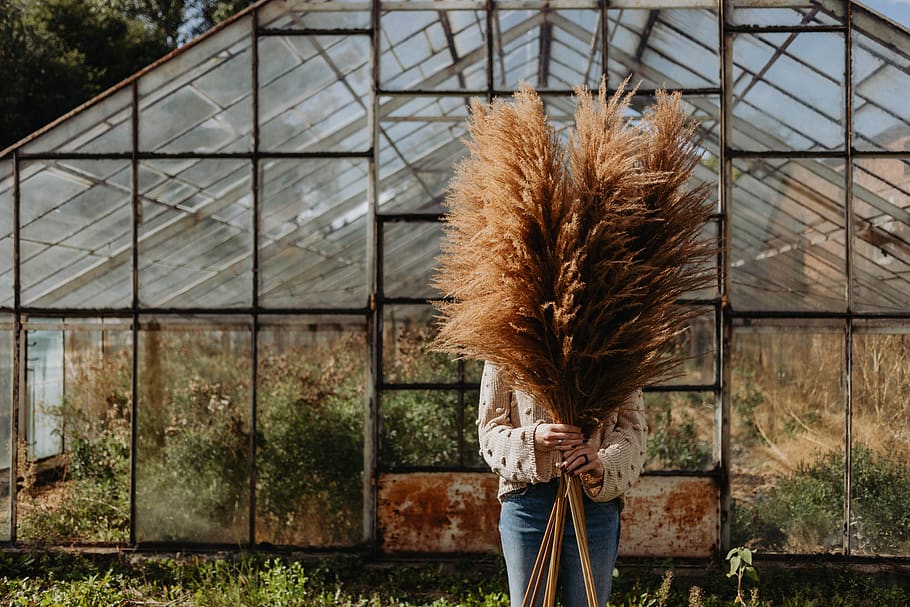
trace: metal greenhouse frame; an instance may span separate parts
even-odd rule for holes
[[[716,558],[734,544],[731,498],[737,440],[734,357],[754,346],[762,353],[785,351],[786,336],[829,335],[841,363],[832,390],[843,420],[841,519],[831,542],[779,553],[909,557],[909,553],[859,543],[854,477],[856,355],[861,334],[903,335],[910,328],[910,31],[852,0],[262,0],[0,154],[0,260],[0,326],[0,353],[9,354],[9,388],[4,395],[9,480],[7,541],[17,539],[17,476],[22,475],[29,387],[29,333],[35,331],[102,330],[106,322],[130,338],[130,536],[118,546],[266,546],[257,529],[260,357],[265,326],[353,325],[366,334],[363,429],[363,520],[360,540],[341,547],[380,554],[474,552],[492,550],[489,521],[477,513],[491,505],[487,469],[472,453],[470,412],[480,376],[475,365],[459,361],[443,372],[419,377],[390,374],[384,363],[395,345],[394,322],[426,329],[446,186],[454,163],[462,156],[469,99],[509,96],[523,79],[538,88],[558,129],[570,126],[573,85],[597,86],[603,75],[612,91],[628,76],[638,87],[633,108],[640,113],[659,88],[679,89],[699,128],[704,155],[697,178],[718,183],[711,238],[719,243],[715,287],[679,302],[704,310],[700,340],[683,378],[646,389],[653,398],[680,396],[709,403],[711,427],[694,438],[708,448],[708,463],[649,469],[642,479],[647,488],[625,542],[628,554]],[[220,539],[170,539],[137,532],[137,409],[142,401],[140,346],[152,331],[174,326],[231,327],[224,342],[247,352],[246,490],[238,500],[248,511],[244,532]],[[435,392],[451,406],[451,448],[439,462],[384,461],[381,452],[394,422],[383,418],[384,405],[402,394],[418,399]],[[430,478],[442,483],[422,500],[455,500],[440,520],[416,500],[409,510],[394,501]],[[645,538],[675,492],[696,504],[657,539]],[[466,534],[446,541],[426,529],[450,523]],[[462,486],[467,497],[451,498],[441,487]],[[780,342],[766,349],[763,333]]]

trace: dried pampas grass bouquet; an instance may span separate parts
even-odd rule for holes
[[[513,97],[488,104],[473,102],[469,130],[469,156],[457,165],[447,198],[446,228],[435,285],[446,297],[435,303],[440,316],[436,348],[460,356],[493,362],[515,387],[547,406],[555,422],[580,425],[587,434],[619,407],[633,390],[667,377],[681,361],[667,352],[691,314],[676,300],[711,281],[704,264],[715,248],[699,237],[711,214],[707,186],[690,187],[690,178],[700,154],[693,140],[695,126],[680,108],[680,94],[657,93],[656,102],[636,123],[625,116],[633,93],[608,95],[603,84],[596,96],[584,89],[576,89],[575,126],[563,148],[536,92],[525,84]]]

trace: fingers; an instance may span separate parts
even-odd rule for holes
[[[565,424],[541,424],[537,429],[535,436],[535,442],[537,446],[545,449],[565,451],[576,448],[584,443],[584,437],[579,427]]]
[[[563,472],[573,475],[583,473],[591,473],[597,475],[602,473],[602,465],[594,448],[589,445],[585,444],[564,453],[564,460],[561,465]]]

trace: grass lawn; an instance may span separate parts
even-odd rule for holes
[[[270,555],[149,557],[127,554],[94,555],[40,552],[0,554],[0,605],[12,607],[75,606],[124,607],[128,606],[271,607],[299,606],[380,607],[430,606],[509,607],[502,562],[493,558],[442,563],[368,563],[354,556],[298,559]],[[910,605],[910,577],[906,569],[874,572],[830,565],[793,567],[767,562],[757,562],[758,582],[743,582],[746,605],[796,607],[904,607]],[[675,569],[670,562],[623,570],[616,580],[612,607],[733,606],[736,595],[736,581],[720,570],[698,571]],[[750,597],[753,589],[758,588],[758,597]]]

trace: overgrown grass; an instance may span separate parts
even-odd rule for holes
[[[0,604],[12,607],[61,606],[285,607],[303,606],[338,607],[394,607],[425,606],[508,607],[506,579],[501,561],[488,559],[410,566],[399,564],[368,563],[354,556],[304,560],[258,554],[221,557],[185,556],[176,558],[46,553],[0,555]],[[759,580],[745,589],[759,591],[753,604],[762,607],[893,607],[910,604],[910,580],[897,574],[858,572],[841,567],[785,568],[758,563]],[[624,571],[616,581],[611,607],[716,607],[733,605],[737,585],[719,570],[673,575],[672,563]]]

